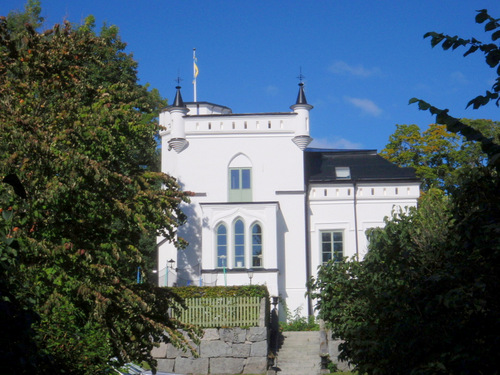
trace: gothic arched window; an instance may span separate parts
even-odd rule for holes
[[[263,238],[262,233],[262,229],[260,224],[253,224],[251,231],[251,251],[252,267],[262,267],[263,265],[262,256],[263,258],[263,244],[262,240]]]
[[[220,268],[227,267],[227,229],[225,224],[220,224],[217,228],[216,232],[217,234],[216,240],[217,242],[217,267]]]
[[[233,241],[234,247],[234,267],[239,268],[245,268],[245,232],[243,220],[239,219],[234,223],[234,243]]]

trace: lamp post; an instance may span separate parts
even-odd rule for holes
[[[152,279],[153,280],[155,280],[154,283],[154,284],[159,286],[159,281],[157,276],[158,270],[156,269],[154,269],[150,271],[151,275],[149,276],[151,276],[151,281],[149,282],[153,283]]]
[[[166,273],[165,286],[168,286],[168,280],[169,272],[169,268],[172,269],[173,269],[173,263],[175,263],[176,262],[172,259],[171,259],[167,261],[166,269]]]
[[[252,279],[254,275],[254,273],[253,269],[248,269],[247,273],[249,278],[250,284],[251,286],[252,284]]]
[[[272,301],[271,305],[272,304],[274,309],[276,309],[279,302],[279,296],[272,296]]]
[[[226,269],[226,257],[225,255],[221,255],[220,257],[222,260],[223,271],[224,279],[224,285],[227,286],[227,282]]]

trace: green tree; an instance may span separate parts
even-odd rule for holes
[[[369,251],[362,263],[354,261],[320,267],[317,278],[311,281],[311,290],[321,317],[326,320],[336,336],[346,341],[341,345],[341,358],[351,361],[362,374],[499,374],[500,360],[496,352],[500,330],[500,244],[498,240],[500,233],[500,147],[498,141],[498,124],[472,123],[449,116],[447,110],[441,110],[419,99],[411,99],[410,103],[418,103],[420,109],[427,110],[436,115],[436,122],[465,140],[458,138],[457,146],[463,147],[468,142],[475,142],[486,156],[484,165],[480,158],[465,159],[457,170],[448,167],[449,160],[455,160],[455,155],[439,151],[437,155],[437,170],[432,172],[430,186],[443,184],[453,185],[450,194],[444,195],[443,191],[430,188],[420,201],[419,207],[395,214],[383,228],[369,231]],[[400,126],[391,141],[393,145],[388,152],[402,163],[413,163],[424,172],[433,153],[422,147],[446,142],[446,148],[454,145],[455,136],[435,137],[422,144],[423,134],[413,126]],[[483,44],[474,39],[468,40],[428,32],[434,46],[442,41],[444,49],[466,45],[471,46],[465,55],[480,50],[484,52],[489,66],[497,67],[500,61],[499,48],[494,43]],[[477,97],[468,104],[476,108],[498,98],[499,80],[497,79],[492,92]],[[475,19],[481,23],[487,21],[486,32],[499,28],[499,23],[482,10]],[[460,170],[460,180],[451,178],[448,173]],[[500,38],[500,30],[492,34],[493,42]],[[468,167],[469,159],[479,165]],[[490,124],[493,133],[489,135],[486,130]],[[443,131],[436,124],[432,131]],[[444,177],[439,176],[444,166]]]
[[[4,199],[2,208],[15,207],[16,214],[9,221],[10,226],[17,228],[15,235],[19,246],[16,256],[16,267],[9,267],[9,279],[29,288],[16,288],[15,298],[23,306],[31,306],[40,319],[32,325],[40,358],[50,358],[50,365],[39,362],[37,373],[51,372],[50,366],[56,366],[59,372],[94,374],[109,368],[112,356],[119,363],[144,360],[155,366],[150,353],[154,343],[161,340],[183,346],[188,340],[178,331],[181,327],[196,341],[195,329],[168,318],[167,311],[177,297],[170,292],[135,280],[138,270],[147,275],[150,270],[147,260],[153,251],[143,246],[145,237],[161,235],[180,246],[184,241],[177,237],[177,227],[185,220],[179,205],[188,199],[174,179],[155,170],[157,157],[155,137],[159,128],[155,119],[159,109],[164,103],[157,92],[137,83],[137,65],[125,51],[116,27],[104,27],[99,36],[94,32],[92,19],[74,30],[68,22],[39,34],[29,23],[21,30],[9,27],[9,18],[1,17],[0,25],[0,177],[16,173],[27,191],[27,199],[21,205],[1,186],[0,194]]]
[[[43,25],[44,19],[41,15],[41,4],[40,0],[28,0],[23,11],[14,10],[9,13],[6,20],[8,28],[12,35],[21,35],[24,29],[24,25],[28,23],[35,29],[37,29]]]
[[[8,175],[3,178],[2,182],[13,187],[18,199],[11,199],[8,189],[0,189],[0,327],[1,334],[0,339],[0,361],[5,364],[2,371],[7,374],[15,374],[34,373],[37,367],[45,358],[39,355],[34,338],[32,323],[39,320],[39,316],[34,312],[30,301],[18,298],[19,293],[31,287],[19,275],[19,262],[17,257],[20,247],[17,237],[20,228],[12,225],[13,220],[19,207],[20,199],[26,199],[26,195],[23,187],[16,175]],[[15,203],[15,207],[9,204]]]
[[[468,141],[461,135],[448,132],[445,125],[432,124],[423,132],[416,124],[411,125],[396,125],[396,131],[390,136],[389,142],[381,152],[382,157],[402,167],[411,167],[415,168],[417,176],[422,179],[422,188],[425,192],[431,188],[439,188],[448,192],[458,185],[462,175],[470,168],[482,166],[487,162],[487,156],[481,149],[480,145],[474,142]],[[500,123],[492,120],[472,120],[462,119],[461,121],[474,129],[478,130],[487,137],[493,139],[495,143],[500,144]]]
[[[497,297],[500,290],[500,245],[498,241],[500,216],[500,199],[497,193],[500,186],[500,178],[489,169],[482,167],[474,170],[473,174],[453,198],[447,197],[439,190],[432,189],[424,196],[418,209],[413,208],[407,213],[395,213],[383,229],[375,229],[369,233],[370,244],[368,253],[362,262],[353,261],[321,267],[311,285],[320,317],[326,321],[335,335],[346,341],[340,346],[342,359],[351,361],[360,373],[375,374],[498,374],[500,361],[495,353],[500,330],[500,304]]]

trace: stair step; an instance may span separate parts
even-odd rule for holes
[[[281,370],[278,375],[316,375],[320,373],[320,364],[321,360],[319,355],[320,335],[318,331],[292,332],[283,332],[283,343],[277,354],[276,366]]]

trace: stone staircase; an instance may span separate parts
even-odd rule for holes
[[[277,375],[320,375],[320,363],[321,360],[319,355],[320,349],[320,332],[316,331],[302,331],[300,332],[283,332],[283,343],[277,354],[277,360],[274,365],[277,371]]]

